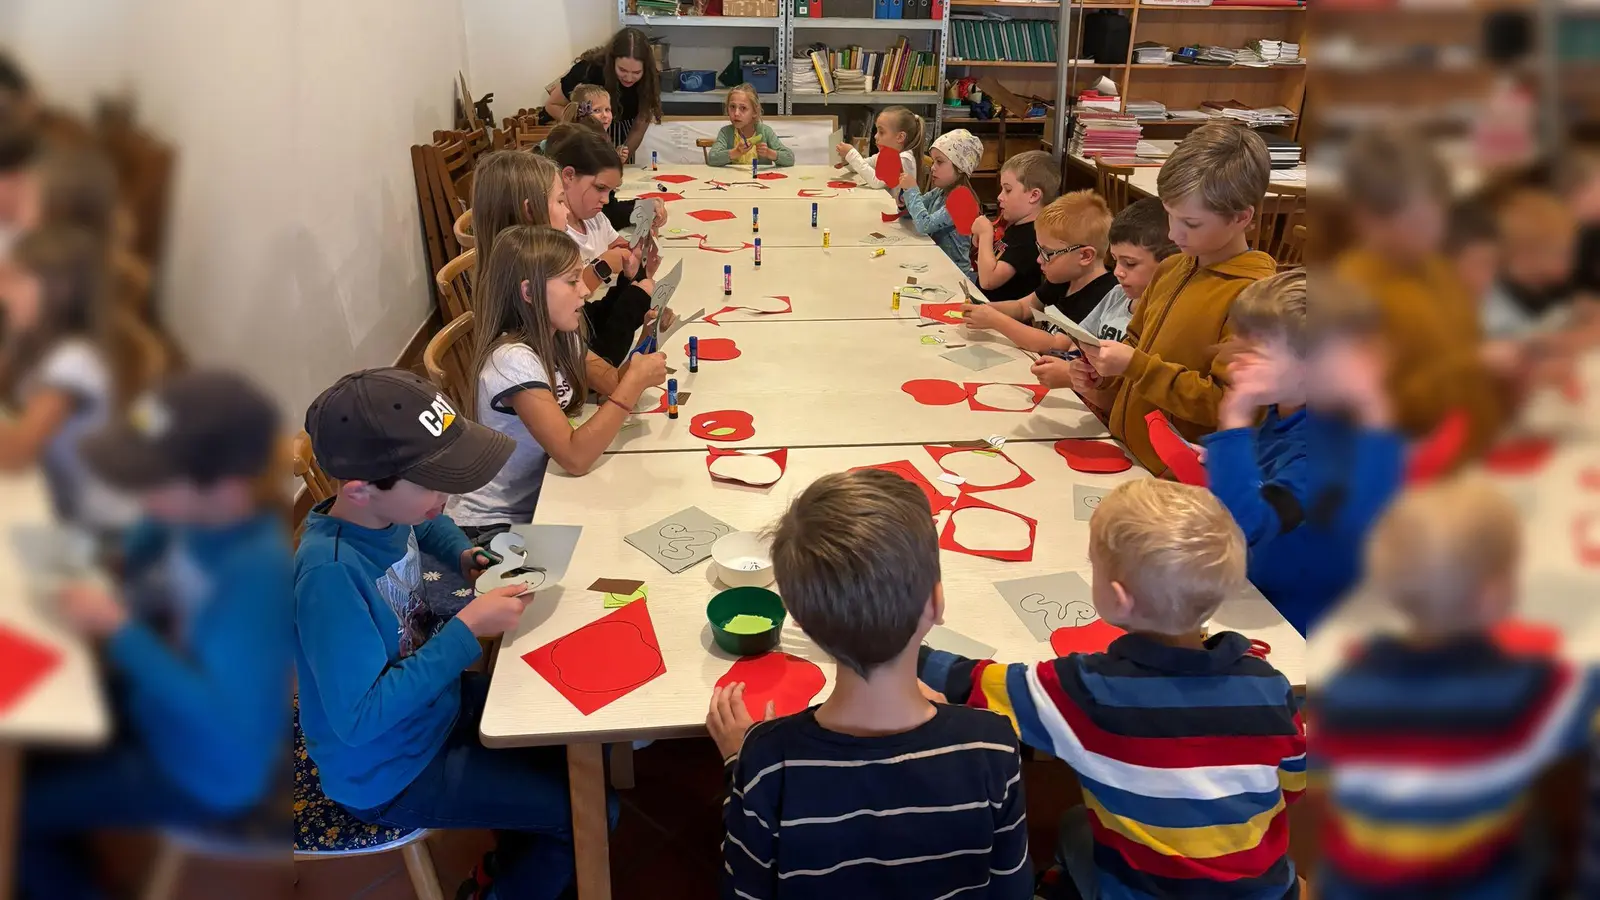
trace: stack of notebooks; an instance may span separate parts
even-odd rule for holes
[[[1173,56],[1172,51],[1164,45],[1153,42],[1140,42],[1133,47],[1134,58],[1132,63],[1142,65],[1171,63]]]
[[[1242,65],[1261,67],[1276,65],[1304,65],[1305,61],[1299,57],[1299,47],[1297,43],[1263,39],[1250,42],[1246,47],[1238,52],[1237,62]]]
[[[1133,100],[1129,99],[1126,104],[1124,111],[1141,123],[1150,122],[1165,122],[1167,118],[1167,109],[1161,102],[1154,100]]]
[[[1096,110],[1083,110],[1076,113],[1072,136],[1069,142],[1069,153],[1086,157],[1130,157],[1136,155],[1142,131],[1137,120],[1132,116],[1110,111]]]
[[[792,94],[821,94],[825,92],[822,78],[826,75],[829,79],[827,90],[832,91],[831,75],[825,69],[818,69],[812,54],[807,53],[795,57],[790,63],[790,87]]]
[[[1208,100],[1201,104],[1201,111],[1213,118],[1225,118],[1244,122],[1253,128],[1290,124],[1296,120],[1294,113],[1286,107],[1280,106],[1253,108],[1234,100]]]
[[[858,70],[850,69],[835,69],[833,73],[836,91],[842,93],[867,93],[869,89],[869,79],[867,74]]]
[[[1057,62],[1056,24],[1043,20],[1016,20],[992,16],[955,16],[950,19],[952,61],[963,60],[1035,62]]]
[[[675,0],[637,0],[637,13],[646,16],[675,16],[679,14],[679,3]]]
[[[1300,164],[1302,153],[1301,145],[1290,140],[1267,137],[1263,138],[1268,148],[1272,169],[1287,169],[1294,168]]]

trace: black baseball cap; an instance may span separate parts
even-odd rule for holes
[[[499,472],[515,448],[513,439],[458,414],[450,400],[432,383],[398,367],[363,370],[343,377],[310,404],[305,422],[319,466],[331,477],[342,480],[374,481],[397,476],[423,487],[452,494],[468,493],[485,485]]]
[[[198,370],[169,377],[131,404],[126,414],[85,439],[79,447],[89,468],[110,485],[132,491],[186,479],[205,486],[226,477],[254,477],[267,471],[274,458],[281,420],[276,404],[248,379],[230,372]]]

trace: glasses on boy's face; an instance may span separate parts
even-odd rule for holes
[[[1081,244],[1074,244],[1067,247],[1056,250],[1047,250],[1042,245],[1036,244],[1036,248],[1041,263],[1047,264],[1061,255],[1079,250],[1089,246]]]

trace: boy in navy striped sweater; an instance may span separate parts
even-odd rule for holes
[[[1033,894],[1017,740],[1007,720],[990,712],[930,703],[915,676],[921,640],[943,616],[938,545],[927,499],[919,488],[891,472],[868,469],[825,476],[809,486],[781,519],[773,539],[773,557],[779,590],[795,622],[838,663],[834,690],[825,703],[794,715],[753,725],[745,707],[742,683],[715,692],[707,724],[725,759],[730,791],[725,807],[724,899],[931,900],[938,898],[1025,900]]]
[[[1206,489],[1151,479],[1123,483],[1104,498],[1089,523],[1094,605],[1103,619],[1128,631],[1103,653],[1073,655],[1035,664],[967,660],[943,651],[924,651],[919,671],[922,680],[952,702],[1003,712],[1026,743],[1061,758],[1077,772],[1085,800],[1063,824],[1062,861],[1084,900],[1147,900],[1151,898],[1297,898],[1297,876],[1288,852],[1287,806],[1304,790],[1305,732],[1290,684],[1274,667],[1253,655],[1249,640],[1231,631],[1204,637],[1204,626],[1222,602],[1244,586],[1244,538],[1224,507]]]

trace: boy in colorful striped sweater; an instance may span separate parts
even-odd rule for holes
[[[1076,654],[1040,663],[1002,665],[924,649],[918,672],[923,681],[951,701],[1003,713],[1026,743],[1063,759],[1078,773],[1085,804],[1070,811],[1063,829],[1062,862],[1085,900],[1169,898],[1292,898],[1298,895],[1297,878],[1288,851],[1287,807],[1304,789],[1305,730],[1288,679],[1251,653],[1251,642],[1233,631],[1204,637],[1204,625],[1223,601],[1244,586],[1246,555],[1243,535],[1219,501],[1204,489],[1151,478],[1123,483],[1103,499],[1089,524],[1094,604],[1102,619],[1128,631],[1101,654]]]
[[[1507,652],[1492,636],[1514,608],[1520,538],[1518,512],[1510,500],[1481,479],[1458,479],[1404,493],[1381,518],[1368,543],[1367,580],[1377,597],[1397,608],[1407,623],[1401,635],[1371,640],[1315,693],[1316,761],[1319,788],[1326,790],[1328,816],[1321,833],[1326,862],[1317,875],[1321,900],[1448,898],[1458,900],[1513,900],[1544,896],[1541,842],[1525,834],[1534,783],[1551,763],[1582,748],[1595,720],[1595,676],[1550,656]]]

